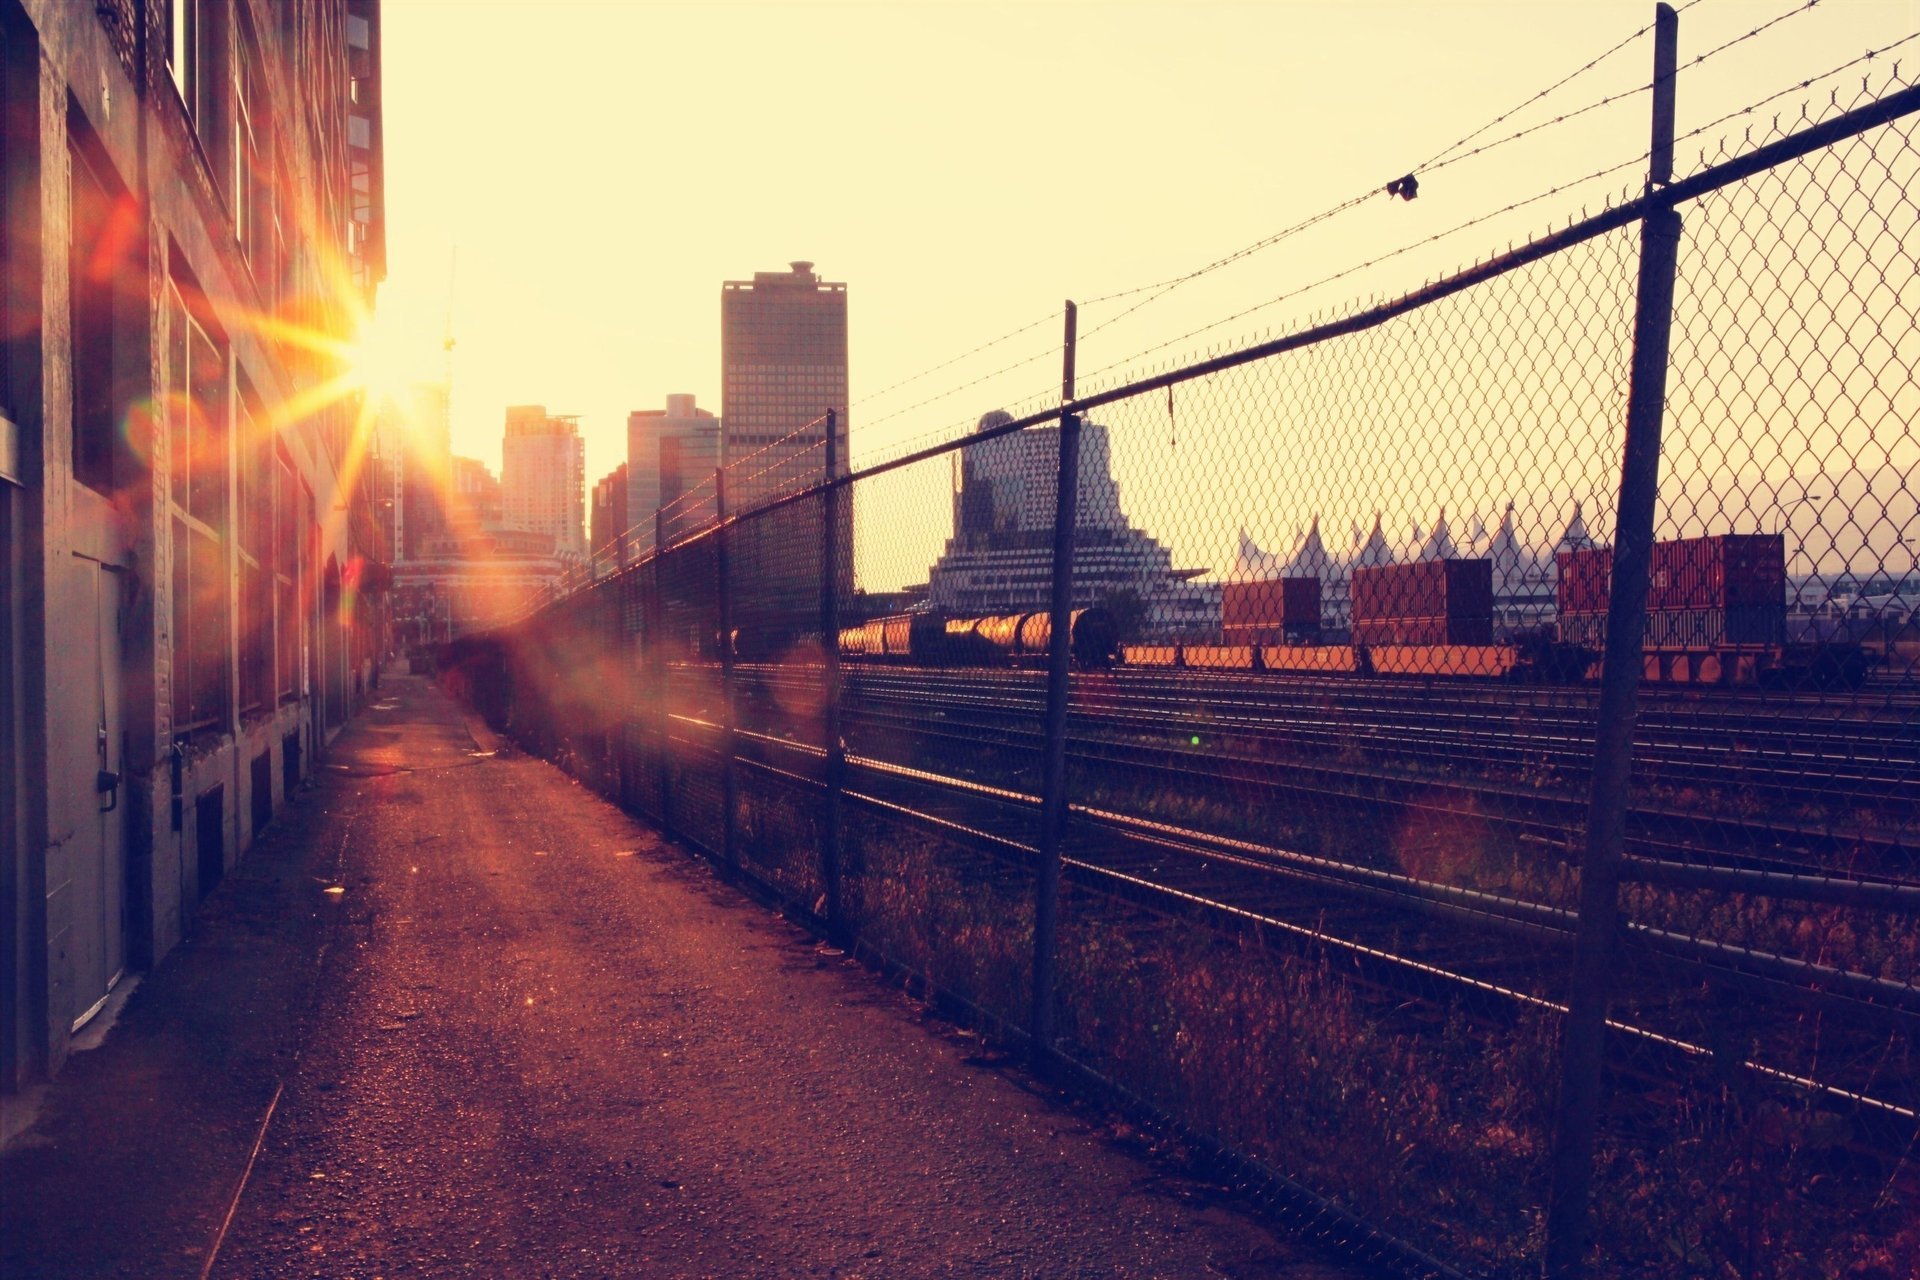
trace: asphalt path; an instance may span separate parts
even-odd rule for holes
[[[402,677],[333,745],[314,784],[288,806],[197,918],[194,936],[134,993],[115,1028],[34,1100],[38,1118],[0,1152],[0,1271],[9,1276],[530,1277],[1349,1277],[1145,1148],[1123,1125],[1065,1103],[971,1037],[759,905],[557,770],[495,741],[431,684]]]

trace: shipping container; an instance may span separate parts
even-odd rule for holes
[[[1354,638],[1357,643],[1485,643],[1491,639],[1493,601],[1491,561],[1485,558],[1422,561],[1406,564],[1356,568],[1352,574],[1351,593]],[[1396,620],[1444,623],[1445,638],[1371,641],[1362,637],[1362,625]]]
[[[1321,583],[1318,577],[1288,577],[1279,579],[1247,582],[1228,582],[1223,584],[1222,607],[1224,625],[1230,631],[1252,627],[1266,627],[1292,632],[1318,631],[1321,622],[1322,594]]]
[[[1557,553],[1556,611],[1561,615],[1605,614],[1609,606],[1612,553],[1610,548],[1589,548]]]
[[[1785,605],[1784,537],[1778,534],[1730,534],[1656,543],[1650,556],[1648,610],[1722,610]],[[1558,553],[1557,611],[1562,614],[1604,614],[1608,607],[1612,553],[1609,548]]]
[[[1652,557],[1649,588],[1649,608],[1707,610],[1785,604],[1784,537],[1779,534],[1727,535],[1656,543]]]

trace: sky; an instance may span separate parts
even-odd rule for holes
[[[1530,100],[1651,22],[1652,3],[1347,0],[1343,3],[652,3],[575,0],[385,0],[383,21],[389,275],[378,305],[379,337],[393,368],[438,377],[450,328],[454,449],[498,467],[505,406],[529,402],[581,416],[590,483],[625,458],[625,414],[687,391],[718,411],[720,283],[804,259],[849,289],[853,453],[869,458],[1058,387],[1059,312],[1064,299],[1082,301],[1080,367],[1094,382],[1249,338],[1372,293],[1397,293],[1637,186],[1647,130],[1650,41],[1643,36],[1539,101]],[[1920,30],[1917,0],[1695,0],[1681,16],[1681,133]],[[1357,206],[1152,300],[1089,301],[1184,274],[1362,194]],[[1449,237],[1452,227],[1614,164],[1614,172]],[[1485,125],[1465,151],[1539,123],[1539,131],[1439,169],[1424,164]],[[1380,188],[1409,170],[1423,173],[1418,200],[1398,201]],[[1312,291],[1302,287],[1341,269],[1439,237]],[[1745,118],[1679,147],[1682,172],[1705,144]],[[1695,66],[1692,59],[1776,19],[1778,23]],[[962,355],[1029,322],[1034,326],[969,358]],[[1920,40],[1898,52],[1920,64]]]

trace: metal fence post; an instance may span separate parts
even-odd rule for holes
[[[649,642],[651,646],[650,661],[656,697],[656,727],[660,825],[663,835],[673,838],[669,748],[670,738],[669,690],[667,680],[667,630],[661,576],[663,571],[665,549],[663,512],[657,507],[655,517],[655,537],[651,568],[650,594],[651,598]]]
[[[722,754],[722,858],[730,868],[738,865],[735,812],[737,797],[734,679],[734,645],[730,583],[729,544],[725,490],[725,467],[715,470],[715,550],[719,654],[721,671]]]
[[[1643,221],[1629,396],[1590,789],[1586,845],[1581,865],[1578,923],[1562,1054],[1562,1076],[1547,1216],[1544,1271],[1553,1280],[1582,1275],[1590,1226],[1595,1144],[1604,1077],[1611,970],[1617,954],[1619,882],[1625,832],[1654,524],[1681,218],[1670,205],[1656,208]],[[1664,2],[1656,7],[1653,136],[1648,192],[1671,181],[1677,12]]]
[[[1051,1066],[1055,1034],[1054,1015],[1061,846],[1066,820],[1065,740],[1069,690],[1070,626],[1073,579],[1073,552],[1077,510],[1080,419],[1075,414],[1063,413],[1059,426],[1055,523],[1051,570],[1049,653],[1040,835],[1035,894],[1031,1030],[1034,1068],[1045,1073]],[[1071,301],[1066,303],[1062,396],[1069,405],[1074,398],[1077,309]]]
[[[820,623],[823,664],[823,799],[820,840],[820,866],[829,940],[839,947],[849,941],[840,888],[840,809],[845,753],[841,737],[840,596],[840,513],[842,505],[842,486],[838,484],[837,412],[829,410],[825,420],[825,488],[822,494],[822,528]]]

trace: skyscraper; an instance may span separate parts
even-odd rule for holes
[[[591,499],[589,525],[589,546],[595,559],[593,568],[596,576],[612,572],[625,565],[633,541],[628,532],[633,522],[629,517],[629,464],[623,462],[594,485]]]
[[[584,557],[584,443],[577,432],[577,415],[549,415],[543,405],[515,406],[507,408],[502,479],[504,520],[508,527],[549,534],[554,537],[559,555]]]
[[[825,416],[835,412],[836,474],[847,474],[848,400],[846,286],[821,281],[808,261],[794,261],[789,272],[757,272],[751,281],[725,282],[722,297],[722,452],[727,471],[726,507],[733,514],[817,483],[826,477]],[[821,509],[816,503],[793,504],[739,526],[729,540],[736,591],[735,620],[757,635],[797,639],[819,629],[821,590]],[[836,534],[837,588],[843,599],[851,593],[852,570],[851,501],[842,501]]]
[[[815,483],[824,477],[823,427],[812,425],[830,410],[837,412],[838,474],[848,471],[847,442],[848,366],[846,284],[821,281],[809,261],[794,261],[789,272],[758,272],[751,281],[725,281],[722,296],[722,395],[723,461],[729,468],[728,508],[736,512],[776,495]],[[764,456],[737,466],[755,453]]]
[[[669,531],[689,530],[712,519],[712,501],[697,502],[686,496],[699,493],[719,464],[721,424],[713,414],[698,407],[692,395],[668,395],[665,409],[635,410],[628,416],[628,509],[631,521],[640,526],[636,545],[651,545],[654,512],[665,507]]]
[[[401,446],[395,450],[400,476],[402,510],[400,559],[418,555],[421,541],[444,531],[448,525],[451,460],[449,387],[443,382],[423,382],[412,385],[399,402],[389,401],[382,410]]]

